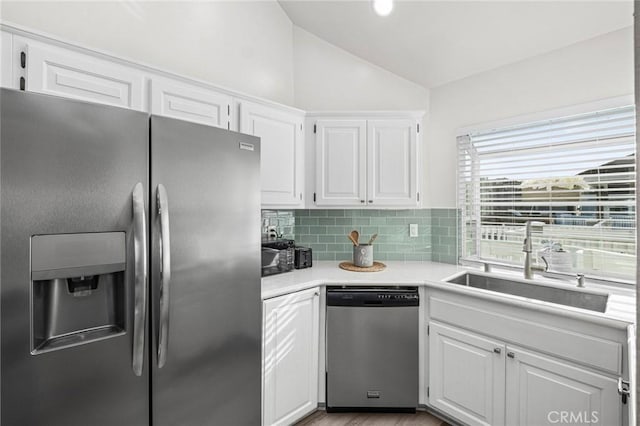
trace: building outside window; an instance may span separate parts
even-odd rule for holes
[[[461,213],[461,255],[463,259],[485,260],[522,265],[524,257],[522,250],[525,222],[538,221],[533,236],[534,250],[541,267],[546,262],[551,270],[630,280],[634,279],[636,265],[635,154],[635,110],[632,105],[510,127],[466,134],[458,137],[458,175],[459,209]]]

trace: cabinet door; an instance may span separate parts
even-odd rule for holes
[[[392,120],[368,120],[367,125],[367,155],[368,171],[367,202],[376,206],[417,206],[417,168],[418,164],[417,151],[417,129],[415,120],[405,119],[394,119]]]
[[[348,206],[360,206],[366,203],[366,120],[319,120],[316,124],[316,180],[315,203],[319,206],[341,205]]]
[[[523,425],[583,424],[612,426],[621,424],[621,400],[617,392],[617,381],[613,378],[594,373],[582,368],[566,364],[550,357],[507,346],[506,423],[511,426]]]
[[[151,114],[160,115],[217,127],[230,129],[230,116],[232,97],[199,86],[182,83],[158,77],[154,77],[151,82]]]
[[[26,55],[26,90],[31,91],[133,109],[142,111],[144,107],[144,76],[142,72],[116,63],[76,52],[55,47],[42,45],[28,41],[24,47]]]
[[[319,333],[319,288],[314,288],[264,301],[264,368],[263,419],[265,425],[289,425],[317,408],[318,400],[318,355]]]
[[[303,202],[303,145],[302,116],[290,114],[250,102],[241,102],[240,107],[240,132],[260,137],[261,141],[261,183],[262,203],[263,207],[301,207]]]
[[[429,404],[470,425],[504,425],[504,417],[505,347],[503,343],[485,338],[467,331],[431,322],[429,326]]]

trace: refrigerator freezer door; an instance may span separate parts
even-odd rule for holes
[[[149,423],[149,364],[139,356],[139,377],[134,372],[134,353],[133,336],[135,285],[133,190],[139,181],[145,189],[139,201],[148,201],[148,115],[136,112],[47,96],[1,89],[0,173],[1,235],[1,424],[6,425],[144,425]],[[78,233],[77,237],[43,239],[53,242],[51,257],[41,251],[47,249],[38,236]],[[47,265],[31,264],[34,248]],[[124,265],[115,263],[123,253]],[[110,248],[100,255],[100,245]],[[86,252],[79,252],[81,245],[86,245]],[[30,246],[37,239],[39,247]]]
[[[261,418],[260,184],[259,179],[259,139],[212,127],[188,123],[168,118],[151,116],[152,218],[152,258],[151,277],[153,362],[152,393],[152,421],[155,426],[174,425],[260,425]],[[164,255],[170,249],[170,285],[164,285],[170,294],[161,295],[162,279],[163,239],[170,228],[170,248],[164,247]],[[160,184],[166,189],[162,209],[168,207],[168,222],[162,235],[157,193]],[[167,318],[161,318],[160,297],[170,300]],[[166,325],[166,350],[160,347],[160,323]],[[164,359],[162,369],[158,364],[158,348]]]

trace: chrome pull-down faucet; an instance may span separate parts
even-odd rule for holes
[[[523,245],[523,252],[525,253],[524,266],[524,279],[533,279],[533,270],[538,269],[543,270],[543,268],[534,267],[532,264],[531,253],[532,255],[532,247],[531,234],[534,229],[541,231],[544,224],[543,222],[535,221],[527,221],[525,224],[525,237]]]

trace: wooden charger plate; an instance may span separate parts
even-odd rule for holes
[[[355,272],[376,272],[384,270],[386,267],[385,263],[374,261],[373,265],[369,267],[361,267],[357,266],[352,262],[346,261],[340,263],[339,266],[342,269]]]

